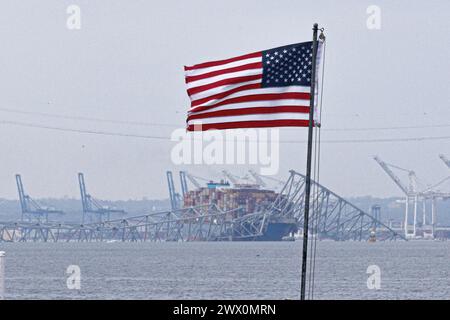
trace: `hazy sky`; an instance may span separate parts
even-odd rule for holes
[[[450,156],[450,98],[449,81],[450,61],[449,22],[450,1],[269,1],[263,0],[241,1],[114,1],[110,0],[34,1],[2,0],[0,7],[0,136],[1,163],[0,170],[0,198],[16,198],[14,174],[21,173],[28,193],[35,197],[78,196],[77,172],[84,171],[89,191],[97,197],[106,199],[151,198],[167,197],[165,171],[181,169],[171,163],[170,151],[174,144],[165,139],[148,139],[56,131],[15,125],[10,122],[84,130],[168,137],[175,128],[184,126],[188,100],[185,90],[183,66],[213,59],[220,59],[292,43],[310,40],[312,23],[317,22],[326,29],[327,43],[323,121],[321,182],[343,196],[368,195],[381,196],[400,195],[399,191],[374,162],[371,156],[378,154],[386,161],[415,170],[420,179],[432,184],[450,174],[438,157],[439,152]],[[304,172],[306,144],[281,144],[280,178],[292,168]],[[448,136],[448,139],[429,141],[358,143],[327,143],[326,140],[381,139]],[[246,166],[198,166],[182,167],[199,176],[212,177],[224,168],[237,173],[246,171]],[[165,126],[150,126],[77,120],[26,113],[22,111],[55,115],[165,124]],[[81,9],[81,30],[68,30],[66,7],[76,3]],[[381,30],[368,30],[366,7],[376,3],[381,9]],[[306,139],[306,129],[281,129],[281,140]],[[442,125],[417,129],[358,131],[353,129],[363,128]],[[352,129],[340,132],[330,129]]]

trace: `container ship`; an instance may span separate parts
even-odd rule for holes
[[[214,204],[223,211],[227,211],[236,209],[230,219],[240,218],[248,214],[259,212],[269,207],[280,194],[271,189],[263,189],[260,184],[246,183],[234,183],[231,185],[227,180],[221,180],[217,182],[210,181],[203,187],[201,186],[194,190],[186,192],[183,201],[184,207],[191,207]],[[280,241],[291,235],[297,231],[297,225],[294,219],[271,217],[264,233],[256,238],[246,239],[249,240],[272,241]]]

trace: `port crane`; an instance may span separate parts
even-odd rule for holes
[[[183,197],[187,194],[189,190],[187,182],[188,179],[192,184],[196,189],[202,188],[202,184],[197,180],[202,180],[206,182],[206,183],[211,182],[210,180],[192,175],[186,171],[181,171],[179,172],[180,176],[180,182],[182,191],[182,195]]]
[[[293,223],[300,227],[303,225],[303,219],[306,176],[292,170],[288,179],[277,197],[271,205],[261,210],[242,216],[238,214],[241,209],[221,210],[215,203],[187,207],[176,210],[171,210],[136,216],[129,216],[118,219],[87,224],[45,223],[39,224],[27,222],[0,222],[0,243],[4,241],[15,242],[62,242],[127,241],[133,242],[140,241],[214,241],[255,240],[265,235],[272,221],[285,221]],[[316,192],[312,194],[312,203],[317,205],[310,218],[313,226],[311,232],[320,239],[366,241],[372,238],[375,225],[377,240],[387,240],[404,239],[405,237],[372,216],[365,212],[324,186],[313,181]]]
[[[180,171],[179,174],[180,178],[180,181],[182,193],[183,200],[184,198],[188,192],[188,190],[186,178],[186,172],[184,171]]]
[[[239,177],[232,175],[229,171],[225,170],[222,170],[223,175],[234,185],[239,184],[238,180],[236,179]]]
[[[167,171],[166,174],[169,192],[169,198],[172,210],[176,210],[176,209],[180,208],[181,198],[180,194],[176,192],[174,183],[172,171]]]
[[[405,169],[394,165],[386,163],[376,156],[373,158],[382,168],[400,189],[402,190],[406,197],[405,202],[405,208],[404,231],[406,237],[416,237],[417,221],[417,212],[418,202],[422,201],[422,228],[425,236],[425,230],[427,229],[428,234],[434,237],[436,226],[436,218],[437,216],[436,203],[437,199],[446,200],[450,199],[450,193],[441,192],[435,188],[450,180],[450,176],[440,181],[436,184],[423,189],[419,191],[417,188],[417,178],[414,171]],[[399,169],[399,170],[408,172],[409,184],[408,186],[404,185],[400,179],[395,175],[391,168]],[[409,210],[411,201],[413,204],[413,218],[412,233],[410,232],[409,223]],[[431,201],[431,223],[428,223],[427,218],[427,201]],[[446,158],[441,155],[441,159],[444,158],[444,163]]]
[[[15,177],[18,190],[20,204],[21,206],[21,211],[22,215],[21,220],[23,221],[25,220],[41,222],[48,222],[48,218],[49,214],[59,214],[57,215],[63,214],[63,211],[57,210],[53,208],[47,207],[42,207],[39,203],[34,200],[28,195],[25,193],[22,181],[20,174],[16,174]]]
[[[282,186],[286,183],[284,181],[268,176],[264,176],[260,174],[259,174],[253,170],[250,169],[249,172],[250,174],[254,179],[257,184],[262,187],[266,187],[268,186],[266,182],[262,179],[267,179],[273,181],[277,183],[277,188],[278,186]]]
[[[254,184],[250,179],[249,175],[246,175],[242,177],[232,174],[228,171],[226,170],[222,170],[223,175],[235,186],[233,187],[256,187],[254,186],[258,187],[262,186],[258,183]]]
[[[212,183],[212,180],[211,180],[204,178],[196,176],[194,176],[191,174],[185,171],[185,174],[187,178],[197,189],[200,188],[205,187],[205,185],[203,185],[197,180],[201,180],[205,182],[207,186],[208,183]]]
[[[207,182],[207,183],[212,181],[203,178],[192,175],[186,171],[180,171],[179,173],[181,189],[181,195],[176,191],[172,171],[167,171],[166,174],[168,186],[169,194],[169,198],[172,210],[176,210],[181,208],[184,200],[184,198],[187,194],[189,190],[187,180],[193,184],[197,189],[202,187],[201,183],[197,180],[203,180]]]
[[[85,181],[83,173],[78,173],[78,178],[81,197],[83,213],[82,220],[83,225],[88,217],[89,222],[95,222],[100,223],[105,220],[110,220],[110,215],[115,213],[119,214],[123,214],[127,213],[124,210],[112,208],[107,206],[103,206],[99,201],[95,199],[89,194],[87,192]]]
[[[414,171],[402,168],[395,165],[389,164],[380,159],[378,156],[374,156],[374,160],[378,163],[383,170],[393,181],[401,190],[406,196],[405,203],[404,230],[406,237],[410,236],[409,223],[409,208],[411,201],[413,205],[413,217],[412,236],[415,238],[416,234],[417,212],[418,200],[419,195],[417,191],[417,179],[416,175]],[[409,180],[409,185],[405,185],[397,175],[393,172],[391,168],[394,168],[402,171],[407,172]]]

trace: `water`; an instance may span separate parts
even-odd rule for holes
[[[0,250],[6,251],[6,264],[5,299],[297,299],[299,295],[299,279],[301,242],[226,242],[196,243],[1,243]],[[426,241],[361,243],[357,242],[332,242],[324,241],[318,243],[316,263],[316,283],[314,295],[316,299],[450,299],[450,242]],[[66,283],[67,277],[66,268],[70,265],[78,265],[81,269],[81,290],[68,290]],[[378,265],[381,270],[381,290],[369,290],[366,283],[369,276],[366,272],[368,265]]]

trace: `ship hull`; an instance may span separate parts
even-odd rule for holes
[[[263,235],[259,236],[254,240],[261,241],[279,241],[283,240],[283,237],[285,237],[297,231],[297,227],[295,223],[275,222],[270,222],[268,225],[266,230]]]
[[[240,238],[234,238],[233,241],[282,241],[284,237],[288,236],[293,233],[295,233],[298,229],[296,224],[292,222],[269,222],[264,232],[260,235],[250,237]]]

